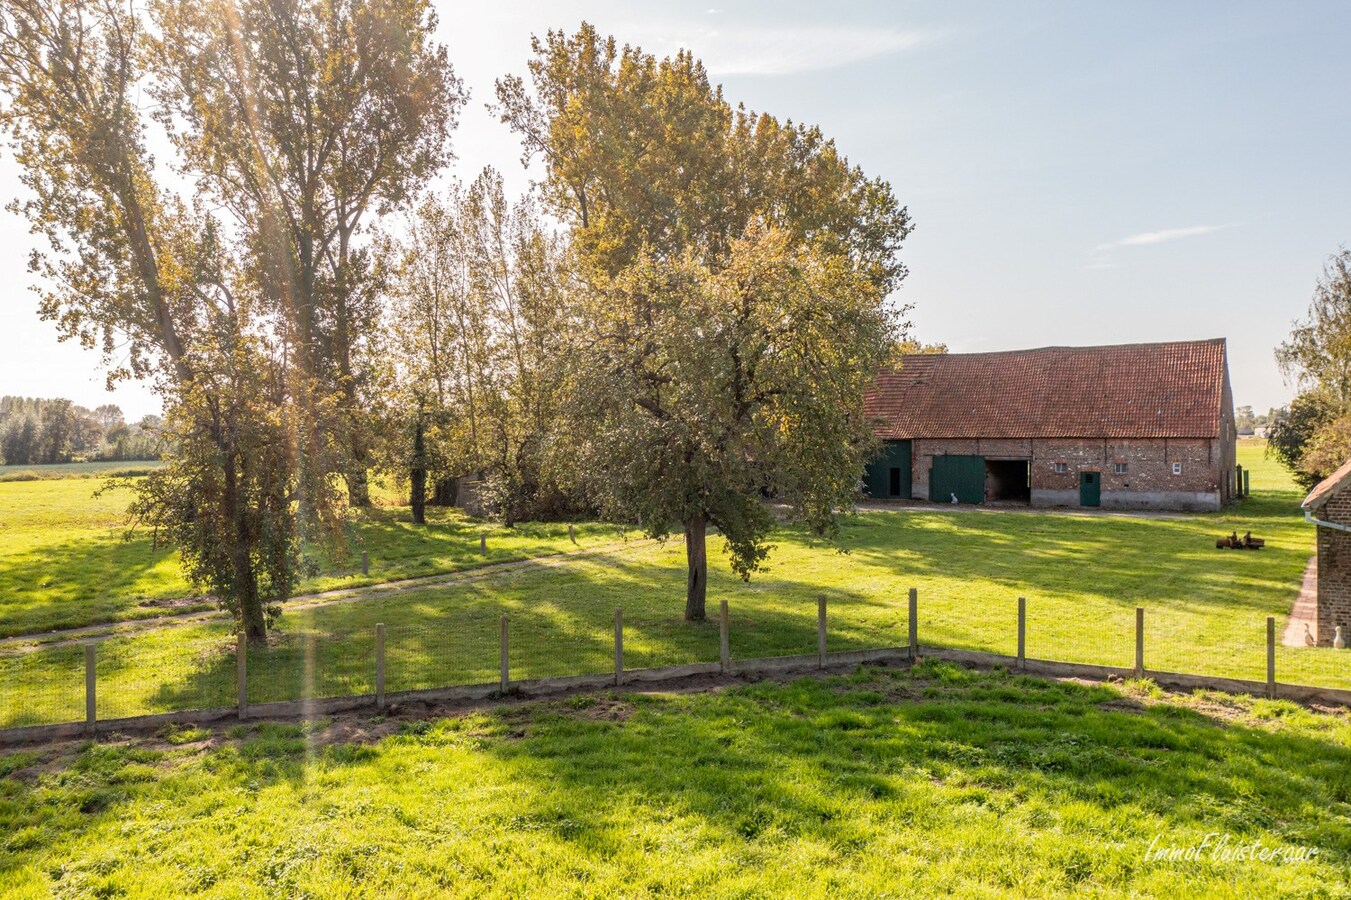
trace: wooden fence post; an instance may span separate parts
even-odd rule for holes
[[[305,635],[304,648],[305,655],[304,682],[301,697],[302,701],[312,701],[318,698],[317,680],[318,670],[318,637],[316,633],[310,632]],[[312,720],[316,718],[312,705],[303,712],[303,717],[307,720]]]
[[[623,626],[622,607],[615,609],[615,640],[614,647],[615,681],[616,686],[621,683],[624,665],[623,660]]]
[[[1247,498],[1250,494],[1250,472],[1246,468],[1243,472],[1243,476],[1242,497]]]
[[[480,538],[480,553],[486,556],[487,552],[487,542],[486,533],[481,533]]]
[[[571,543],[576,544],[575,532],[573,523],[568,523],[568,536]]]
[[[826,664],[827,644],[827,596],[823,594],[818,596],[818,663],[820,668],[824,668]]]
[[[913,663],[918,657],[917,605],[917,589],[911,587],[909,594],[908,616],[909,620],[909,648],[910,658]]]
[[[1268,698],[1276,699],[1275,662],[1275,617],[1268,617],[1266,638],[1267,648],[1267,670],[1266,677]]]
[[[247,650],[248,646],[247,633],[241,629],[237,635],[236,655],[237,659],[237,696],[238,718],[242,721],[247,717]]]
[[[1143,607],[1136,607],[1135,659],[1134,676],[1138,679],[1144,677],[1144,616],[1145,612]]]
[[[385,625],[377,622],[375,636],[376,640],[375,649],[375,662],[376,666],[375,679],[375,689],[377,710],[383,712],[385,708]]]
[[[729,610],[728,600],[724,598],[720,603],[720,660],[722,674],[728,674],[730,670]]]
[[[508,692],[510,683],[509,676],[509,658],[508,615],[502,614],[500,621],[500,681],[501,691],[504,695]]]
[[[368,551],[363,550],[361,554],[361,567],[362,575],[365,576],[369,575],[369,558]]]
[[[1026,648],[1025,644],[1026,630],[1026,601],[1025,597],[1018,597],[1017,643],[1017,665],[1020,670],[1026,670]]]
[[[85,723],[87,732],[92,736],[96,731],[97,710],[96,691],[96,643],[87,643],[84,648],[85,674]]]

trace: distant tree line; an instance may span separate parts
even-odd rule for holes
[[[1288,407],[1270,408],[1266,413],[1258,414],[1251,405],[1241,405],[1235,411],[1235,421],[1237,430],[1241,433],[1248,433],[1259,427],[1268,427],[1283,418],[1288,412]]]
[[[101,405],[92,411],[67,399],[50,399],[3,396],[0,400],[0,459],[6,466],[66,463],[74,461],[113,461],[158,459],[160,454],[160,419],[154,416],[147,416],[135,423],[127,423],[120,408],[112,404]]]

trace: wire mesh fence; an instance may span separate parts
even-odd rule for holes
[[[1123,604],[1106,611],[1098,609],[1091,614],[1065,614],[1062,605],[1046,603],[1034,594],[1024,599],[1025,617],[1025,656],[1032,659],[1123,668],[1134,667],[1136,621],[1134,608]]]
[[[218,708],[234,704],[235,645],[228,628],[221,626],[133,636],[117,636],[100,641],[95,647],[96,717],[102,720],[153,714]]]
[[[0,728],[57,724],[82,720],[85,716],[85,651],[79,644],[0,657]]]
[[[246,652],[246,704],[270,703],[365,695],[374,692],[374,628],[360,628],[340,633],[315,630],[273,632],[265,646],[249,646]],[[237,687],[237,670],[232,667],[231,673]]]
[[[415,622],[384,624],[298,617],[273,631],[266,642],[244,646],[244,695],[239,696],[240,640],[225,624],[200,624],[20,650],[0,656],[0,728],[86,722],[91,712],[98,721],[262,704],[373,696],[382,676],[385,695],[501,682],[504,661],[510,683],[520,682],[721,662],[724,636],[732,664],[774,657],[810,658],[824,648],[828,653],[908,647],[912,623],[908,597],[845,592],[830,595],[749,590],[728,609],[724,627],[720,604],[710,600],[706,622],[686,622],[676,609],[635,604],[631,610],[599,603],[493,602],[486,594],[465,602],[432,602]],[[1184,602],[1160,602],[1140,610],[1124,603],[1083,616],[1065,615],[1065,604],[1028,597],[947,597],[918,591],[913,623],[921,655],[940,648],[986,653],[1007,659],[1104,666],[1150,674],[1173,673],[1265,685],[1270,664],[1279,683],[1351,690],[1351,676],[1337,650],[1284,645],[1282,633],[1267,634],[1267,616],[1241,610],[1222,626]]]

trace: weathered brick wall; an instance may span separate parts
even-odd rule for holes
[[[950,439],[913,441],[913,482],[916,498],[927,499],[928,474],[935,454],[980,455],[990,459],[1030,459],[1031,484],[1035,491],[1056,492],[1068,498],[1065,502],[1077,503],[1080,471],[1102,472],[1102,491],[1105,497],[1113,493],[1164,494],[1222,494],[1226,460],[1233,452],[1218,439],[1168,439],[1110,440],[1061,439],[1047,440],[968,440]],[[1127,473],[1117,475],[1114,465],[1120,461],[1127,465]],[[1182,473],[1173,475],[1172,463],[1182,463]],[[1055,471],[1056,463],[1065,463],[1066,471],[1060,474]]]
[[[1321,646],[1332,645],[1336,626],[1341,625],[1345,639],[1351,644],[1351,533],[1319,526],[1317,546],[1318,588],[1316,639]],[[1351,492],[1344,492],[1332,498],[1316,515],[1318,519],[1351,526]]]

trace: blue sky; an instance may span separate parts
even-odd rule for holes
[[[867,173],[888,178],[917,224],[902,253],[912,273],[902,289],[919,337],[963,351],[1227,336],[1236,401],[1264,409],[1288,398],[1271,351],[1305,309],[1324,259],[1351,238],[1351,3],[725,3],[697,3],[441,3],[441,36],[473,96],[454,139],[459,158],[453,174],[470,179],[484,164],[496,165],[517,189],[528,182],[514,138],[485,111],[495,76],[523,71],[531,34],[588,20],[619,38],[663,55],[686,45],[704,60],[731,100],[787,118],[819,124]],[[24,263],[31,241],[21,220],[0,215],[0,277],[7,286],[0,342],[0,393],[67,395],[89,406],[106,400],[95,355],[56,343],[54,328],[37,321]],[[111,398],[135,416],[157,406],[146,389],[128,385]],[[12,159],[0,159],[0,195],[19,192]]]

